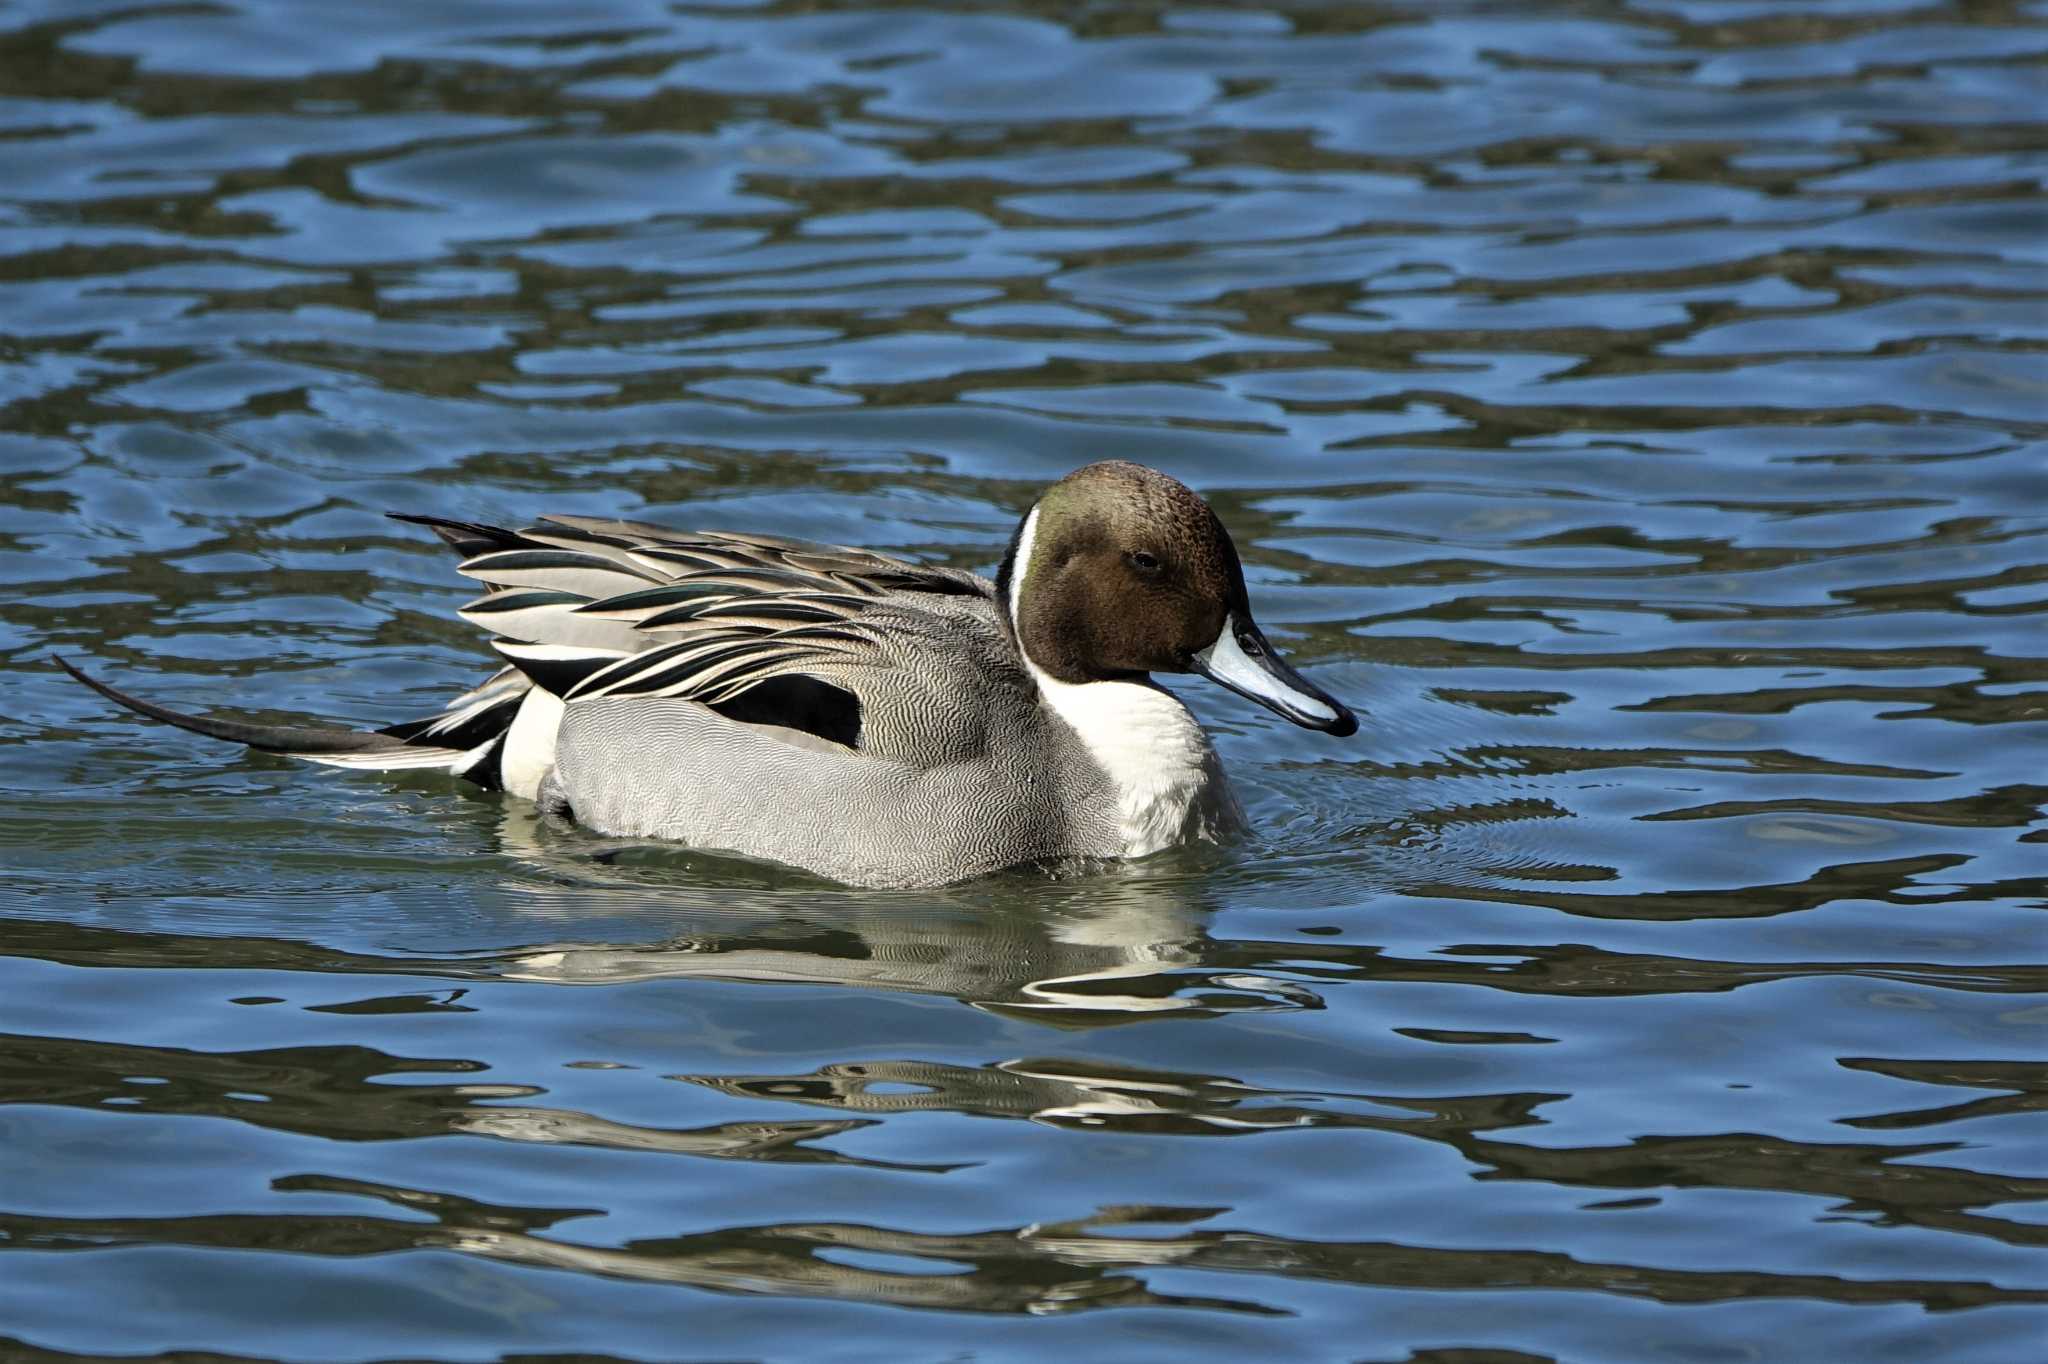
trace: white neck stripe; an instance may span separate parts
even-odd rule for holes
[[[1019,609],[1025,577],[1028,573],[1035,542],[1035,534],[1039,513],[1038,507],[1034,505],[1024,521],[1012,560],[1007,603],[1012,626],[1017,638],[1019,650],[1029,663],[1029,656],[1025,646]]]

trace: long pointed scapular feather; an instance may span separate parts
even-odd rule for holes
[[[513,589],[484,596],[458,610],[460,617],[493,633],[526,642],[564,644],[629,652],[645,643],[629,625],[577,613],[587,600],[572,593],[534,589]]]
[[[745,554],[715,546],[694,545],[684,546],[638,546],[629,552],[632,560],[656,572],[672,576],[678,571],[689,572],[708,570],[735,569],[759,565],[759,560]]]
[[[491,526],[426,515],[395,513],[386,513],[389,519],[427,527],[445,542],[468,558],[494,550],[520,547],[524,542],[518,533]]]
[[[464,560],[457,571],[498,588],[533,588],[566,592],[591,600],[654,586],[659,580],[655,575],[625,567],[613,559],[578,551],[551,548],[499,550]]]
[[[652,613],[687,603],[730,600],[734,598],[734,588],[691,581],[666,583],[593,601],[577,609],[579,614],[634,621]]]
[[[553,644],[536,644],[496,638],[491,645],[528,679],[549,693],[565,698],[595,672],[630,655],[622,651]]]
[[[614,518],[595,518],[571,514],[558,513],[542,516],[542,523],[581,533],[622,542],[654,542],[686,541],[699,538],[700,534],[640,521]]]
[[[585,553],[610,560],[631,571],[644,571],[645,566],[637,563],[634,554],[634,542],[594,536],[581,532],[563,529],[544,524],[521,531],[522,542],[529,547],[550,547]]]

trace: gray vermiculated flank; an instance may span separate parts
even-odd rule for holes
[[[791,744],[723,718],[697,702],[670,698],[598,697],[568,705],[559,731],[555,783],[580,823],[604,833],[663,838],[785,862],[852,885],[905,888],[949,883],[1027,862],[1115,856],[1120,848],[1116,794],[1071,730],[1041,706],[987,597],[948,596],[918,599],[899,593],[862,613],[875,647],[857,660],[814,670],[860,697],[863,713],[862,751]]]

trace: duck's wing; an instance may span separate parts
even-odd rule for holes
[[[493,647],[535,684],[568,702],[598,693],[684,696],[716,705],[800,662],[872,641],[837,629],[889,601],[934,596],[992,600],[992,584],[976,575],[871,551],[781,537],[680,531],[635,521],[557,516],[518,532],[411,515],[400,519],[428,525],[466,556],[458,569],[488,589],[458,613],[493,635]]]
[[[474,527],[435,528],[460,549],[479,548],[460,567],[491,589],[461,613],[494,633],[493,647],[536,686],[570,704],[602,698],[666,698],[696,701],[738,722],[865,748],[860,736],[893,729],[877,711],[949,680],[938,676],[994,642],[993,585],[976,575],[865,550],[780,537],[675,531],[636,522],[559,516],[517,533],[520,543],[483,539]]]

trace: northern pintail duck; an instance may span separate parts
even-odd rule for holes
[[[1210,741],[1188,709],[1149,675],[1197,672],[1303,726],[1341,736],[1356,732],[1354,714],[1279,659],[1253,620],[1237,551],[1211,507],[1177,480],[1135,464],[1090,464],[1051,486],[1021,521],[995,579],[873,552],[767,536],[680,531],[638,522],[555,515],[524,531],[415,515],[464,557],[459,570],[488,589],[459,613],[488,632],[507,666],[435,716],[372,732],[311,725],[259,726],[171,712],[62,666],[106,697],[142,715],[206,735],[335,767],[442,770],[518,795],[601,834],[654,837],[791,864],[852,885],[911,888],[955,882],[1020,864],[1140,857],[1188,841],[1221,838],[1243,821]]]

